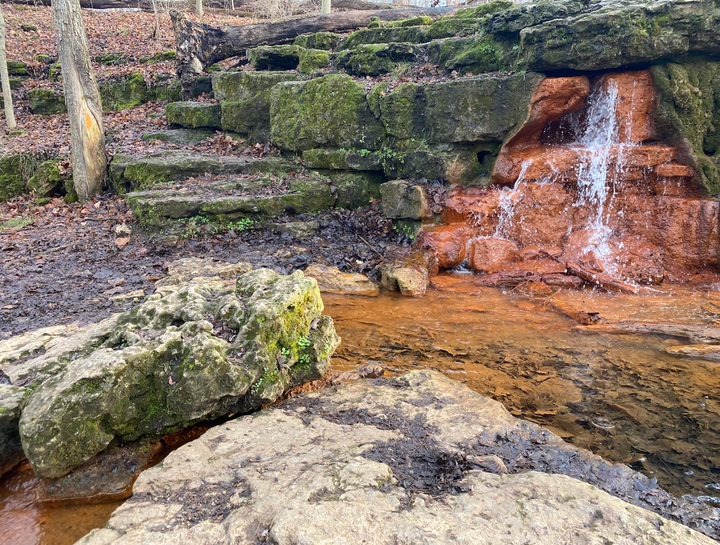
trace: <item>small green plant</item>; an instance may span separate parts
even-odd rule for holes
[[[34,221],[34,217],[30,216],[31,217],[18,217],[12,218],[0,224],[0,231],[8,229],[17,229],[22,228],[30,224]]]
[[[416,235],[416,229],[409,225],[404,223],[400,225],[393,225],[394,230],[400,234],[403,234],[411,243],[415,241]]]
[[[359,152],[360,156],[364,158],[374,153],[373,151],[366,149],[361,149]]]
[[[298,340],[297,342],[298,346],[304,349],[305,348],[312,346],[312,341],[305,336],[301,336]]]
[[[248,229],[256,222],[250,218],[242,218],[235,222],[230,222],[226,225],[228,230],[239,231],[243,231]]]

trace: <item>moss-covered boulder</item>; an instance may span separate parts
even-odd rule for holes
[[[540,71],[573,69],[580,70],[603,70],[648,63],[661,59],[678,59],[687,54],[720,54],[720,5],[717,1],[697,0],[682,1],[670,0],[637,0],[633,2],[608,2],[570,17],[550,20],[521,31],[522,50],[530,69]]]
[[[531,96],[542,78],[539,74],[531,73],[507,76],[494,76],[486,75],[424,85],[412,84],[403,84],[398,89],[379,98],[382,121],[388,133],[400,139],[423,138],[430,144],[502,141],[525,120]]]
[[[0,158],[0,201],[4,201],[26,193],[26,187],[25,178],[23,174],[23,163],[25,159],[24,155],[5,155]]]
[[[38,386],[29,397],[20,417],[19,430],[24,450],[38,477],[59,478],[106,448],[112,441],[132,441],[142,437],[156,437],[200,422],[233,413],[246,412],[276,400],[287,388],[321,377],[329,368],[330,358],[339,341],[330,318],[321,315],[323,307],[316,281],[297,273],[285,277],[265,268],[241,275],[235,287],[216,279],[201,279],[160,290],[130,312],[120,316],[106,341],[96,348],[72,359],[61,373]]]
[[[385,131],[380,123],[370,111],[364,87],[347,75],[330,75],[304,82],[290,82],[278,84],[272,89],[271,100],[271,139],[275,145],[288,150],[299,151],[320,147],[355,148],[374,150],[379,148],[385,136]]]
[[[67,173],[62,172],[59,167],[60,160],[56,159],[52,159],[43,162],[39,164],[33,175],[27,182],[27,187],[37,198],[48,197],[58,193],[66,193],[68,188],[72,189],[72,177]]]
[[[63,94],[50,89],[37,88],[28,90],[27,95],[31,112],[37,115],[51,115],[60,113],[64,113],[67,111]]]
[[[327,51],[318,49],[306,49],[301,52],[299,59],[298,72],[305,74],[328,67],[331,62],[330,55]]]
[[[342,37],[341,35],[330,32],[319,32],[317,33],[301,35],[296,38],[293,43],[294,45],[309,49],[324,50],[328,51],[335,49],[338,45]]]
[[[192,145],[208,139],[216,135],[216,131],[209,129],[170,129],[166,130],[142,134],[142,140],[149,142],[161,141],[179,145]]]
[[[12,61],[8,60],[7,63],[8,72],[9,76],[28,76],[29,72],[28,68],[26,64],[20,61]]]
[[[431,42],[426,46],[431,61],[447,70],[463,73],[470,72],[476,74],[499,71],[509,72],[515,70],[518,66],[519,40],[511,38],[499,38],[492,35],[484,34],[479,36],[466,38],[450,38]]]
[[[306,166],[315,169],[347,170],[364,171],[383,171],[383,158],[378,152],[374,152],[365,149],[361,150],[353,150],[320,148],[304,151],[302,156]]]
[[[115,191],[120,194],[147,189],[159,184],[166,184],[205,174],[246,174],[265,173],[275,175],[281,175],[296,168],[293,162],[280,157],[268,157],[260,159],[254,159],[248,156],[215,156],[172,151],[154,154],[142,157],[135,157],[123,154],[115,154],[109,166],[109,179]]]
[[[269,70],[273,71],[292,70],[297,68],[299,63],[300,54],[303,48],[296,45],[277,45],[273,46],[261,46],[247,50],[247,58],[251,65],[257,70]]]
[[[353,75],[360,76],[376,76],[393,71],[401,63],[413,62],[418,58],[419,49],[411,43],[392,43],[390,44],[376,44],[362,45],[350,50],[345,50],[338,55],[336,61],[338,67]]]
[[[99,83],[99,88],[104,111],[119,111],[140,105],[153,99],[152,94],[142,74],[137,73],[127,76],[106,81]]]
[[[336,204],[337,208],[354,209],[370,205],[372,200],[379,200],[381,196],[380,189],[381,184],[386,180],[383,174],[376,172],[341,171],[333,170],[320,170],[319,173],[330,180],[335,189],[336,199]]]
[[[433,24],[433,19],[428,16],[419,16],[411,18],[397,21],[393,21],[389,22],[385,25],[385,28],[408,27],[422,26],[429,25]]]
[[[707,195],[720,197],[720,62],[704,61],[697,60],[680,64],[670,63],[652,67],[651,71],[659,94],[659,98],[656,113],[656,125],[662,139],[677,147],[685,161],[694,166],[699,184]]]
[[[215,96],[221,103],[221,124],[223,129],[245,135],[253,142],[266,142],[270,136],[270,99],[271,89],[279,83],[298,80],[297,74],[277,72],[251,72],[238,71],[234,72],[220,72],[212,74],[212,83]]]
[[[377,44],[404,43],[412,43],[417,44],[426,42],[432,39],[428,35],[430,26],[413,26],[411,27],[387,27],[362,29],[352,33],[339,45],[339,49],[344,50],[352,50],[362,45]]]
[[[221,109],[219,104],[200,102],[179,102],[169,103],[166,107],[166,116],[170,124],[192,129],[203,128],[221,128]]]
[[[25,389],[7,384],[0,383],[0,477],[24,459],[21,443],[18,431],[18,426]]]

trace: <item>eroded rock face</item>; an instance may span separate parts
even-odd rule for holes
[[[323,307],[316,281],[297,273],[286,278],[264,268],[241,275],[235,286],[220,278],[195,278],[191,281],[163,286],[132,311],[118,316],[103,337],[69,355],[69,361],[57,365],[56,371],[29,394],[19,425],[23,449],[39,477],[58,478],[106,448],[113,440],[130,441],[146,436],[156,436],[183,428],[196,422],[236,412],[248,411],[275,400],[289,387],[318,378],[328,369],[330,357],[339,341],[330,318],[321,315]]]
[[[25,392],[24,389],[0,382],[0,476],[10,470],[24,458],[18,432],[18,422],[20,415],[20,409],[23,397]]]
[[[311,543],[375,544],[484,542],[502,545],[575,543],[710,544],[714,540],[651,512],[652,506],[668,502],[668,515],[712,533],[711,512],[694,506],[683,506],[648,479],[624,466],[609,464],[596,456],[566,444],[547,430],[514,418],[500,405],[433,371],[416,371],[397,378],[353,383],[297,398],[282,406],[220,425],[167,457],[162,465],[144,472],[135,484],[133,497],[115,511],[106,528],[94,531],[79,542],[83,545],[153,543]]]

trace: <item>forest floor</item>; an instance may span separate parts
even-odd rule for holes
[[[384,219],[377,204],[357,211],[332,210],[315,217],[321,227],[314,237],[298,240],[290,235],[257,230],[202,234],[196,238],[182,240],[175,246],[155,245],[140,229],[122,198],[106,193],[92,202],[67,204],[59,197],[43,205],[28,195],[0,204],[0,339],[50,325],[93,321],[133,306],[139,294],[152,293],[154,281],[163,276],[169,261],[185,257],[212,257],[227,261],[246,261],[288,273],[316,262],[337,266],[342,270],[364,272],[375,277],[383,255],[395,249],[399,240],[389,221]],[[39,116],[31,114],[23,90],[38,86],[58,86],[47,80],[47,65],[36,60],[38,55],[58,56],[50,8],[5,4],[4,8],[8,37],[8,59],[27,63],[31,78],[24,80],[24,88],[16,92],[16,114],[20,131],[0,130],[0,153],[42,152],[55,157],[70,157],[68,115]],[[135,60],[174,49],[174,39],[169,17],[162,14],[159,39],[149,39],[154,25],[153,13],[83,10],[91,56],[121,52],[134,61],[114,66],[92,63],[99,79],[141,71],[149,81],[156,72],[174,73],[173,62],[145,64]],[[165,102],[155,101],[122,111],[103,114],[108,140],[108,153],[145,154],[178,147],[164,142],[147,143],[140,138],[144,132],[166,129]],[[220,155],[247,153],[255,155],[269,152],[261,146],[248,148],[219,132],[215,137],[190,147],[191,151]],[[246,24],[253,21],[221,13],[207,13],[202,21],[215,26]]]

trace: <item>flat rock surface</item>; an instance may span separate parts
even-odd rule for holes
[[[84,545],[185,543],[204,544],[337,544],[431,544],[454,543],[521,544],[711,544],[714,540],[650,511],[650,506],[663,504],[667,515],[712,532],[712,522],[698,518],[697,507],[682,505],[648,479],[624,466],[609,464],[598,457],[563,443],[558,437],[533,424],[514,419],[502,406],[433,371],[415,371],[397,378],[362,381],[295,398],[281,406],[219,425],[167,457],[163,464],[143,473],[135,484],[133,497],[115,511],[106,528],[94,531],[79,542]],[[646,507],[633,506],[620,497]]]

